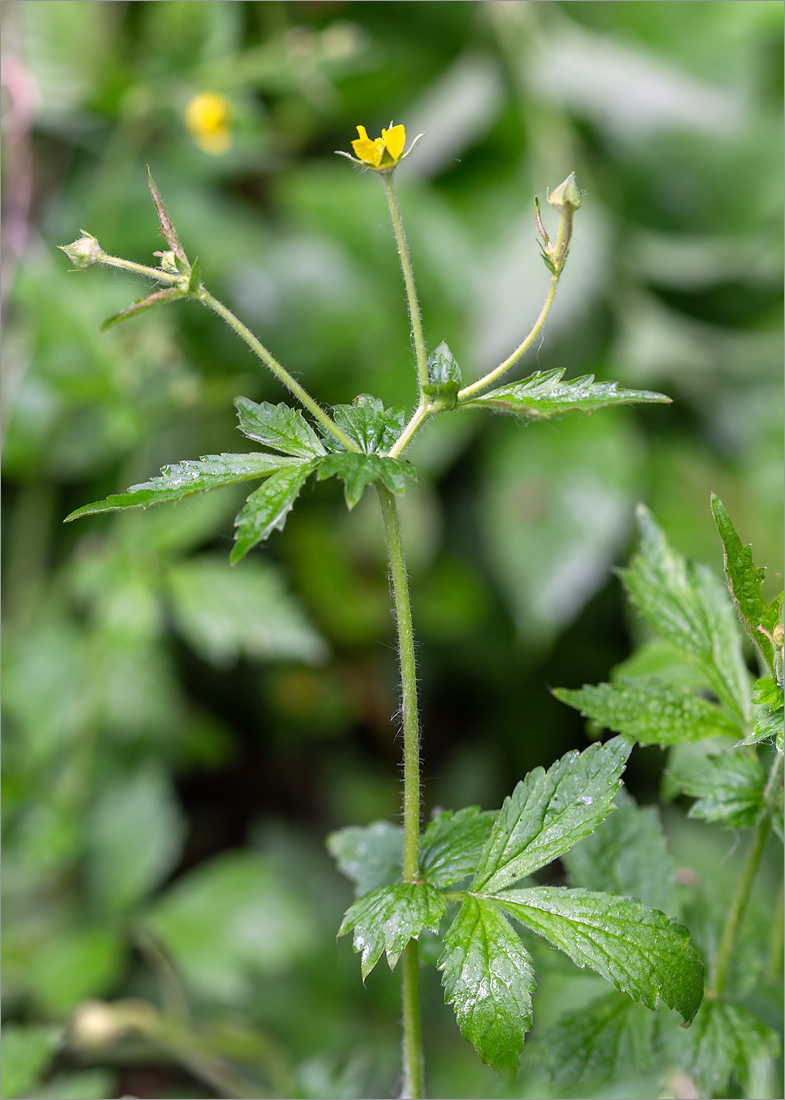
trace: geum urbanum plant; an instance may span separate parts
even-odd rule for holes
[[[550,281],[543,306],[529,333],[504,361],[475,381],[466,383],[446,342],[427,352],[411,262],[394,186],[394,170],[410,154],[403,125],[392,125],[373,141],[360,126],[349,160],[379,176],[387,198],[405,283],[415,363],[417,398],[413,409],[387,407],[368,393],[328,410],[319,405],[240,320],[205,288],[197,262],[190,263],[152,177],[148,179],[166,246],[154,268],[107,255],[88,233],[64,249],[78,269],[99,263],[139,273],[163,286],[105,322],[104,329],[166,302],[193,298],[221,316],[299,402],[303,409],[236,399],[240,430],[264,449],[238,454],[211,455],[165,467],[160,475],[121,494],[76,509],[67,519],[166,502],[243,481],[260,481],[237,516],[232,565],[273,532],[280,529],[307,479],[341,478],[349,510],[371,485],[378,496],[387,546],[400,666],[404,765],[402,829],[385,823],[344,830],[330,837],[330,848],[360,894],[345,916],[338,935],[352,932],[365,978],[384,953],[391,968],[402,962],[403,1012],[403,1097],[424,1096],[424,1071],[420,1020],[418,938],[425,928],[442,937],[439,961],[447,1001],[453,1006],[461,1032],[482,1059],[500,1071],[514,1071],[532,1020],[533,962],[512,921],[545,938],[581,967],[590,967],[635,1001],[653,1010],[661,1000],[691,1022],[703,997],[703,967],[680,923],[635,899],[598,891],[533,885],[529,878],[591,834],[612,809],[632,743],[622,736],[564,756],[546,771],[538,767],[520,782],[497,814],[473,807],[437,815],[421,832],[420,736],[411,605],[397,501],[416,472],[404,454],[425,423],[447,412],[486,409],[530,421],[636,402],[668,403],[666,395],[582,377],[565,382],[562,369],[535,373],[521,381],[493,388],[534,342],[546,321],[566,262],[574,215],[583,198],[572,173],[547,199],[559,216],[554,240],[546,232],[536,203],[536,224]]]

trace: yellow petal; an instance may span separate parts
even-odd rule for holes
[[[367,132],[364,126],[357,125],[357,130],[360,137],[351,142],[355,155],[358,159],[376,168],[380,163],[383,151],[383,143],[381,139],[372,140],[368,138]]]
[[[404,150],[406,139],[405,127],[401,123],[388,130],[382,128],[382,141],[392,159],[396,161],[400,158]]]

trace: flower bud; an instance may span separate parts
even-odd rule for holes
[[[104,254],[97,239],[83,231],[83,236],[67,246],[58,246],[69,258],[76,269],[86,268],[100,261]]]
[[[561,213],[568,210],[572,211],[581,206],[583,194],[578,186],[574,171],[569,176],[549,195],[548,202]]]

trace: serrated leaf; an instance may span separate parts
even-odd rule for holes
[[[673,894],[673,865],[657,806],[639,806],[622,788],[616,796],[618,807],[595,831],[563,855],[562,860],[567,870],[571,886],[634,897],[646,905],[666,911],[672,910]]]
[[[562,1017],[543,1036],[546,1065],[553,1080],[563,1089],[574,1090],[577,1085],[612,1080],[617,1083],[626,1077],[647,1072],[651,1069],[656,1016],[625,996],[613,991]]]
[[[744,661],[736,613],[726,588],[706,566],[690,562],[671,548],[650,513],[643,505],[638,505],[637,514],[641,535],[640,549],[627,569],[619,571],[631,599],[659,635],[677,646],[699,664],[713,690],[744,729],[749,712],[749,675]]]
[[[737,736],[739,727],[720,708],[685,688],[676,687],[654,677],[642,679],[622,679],[616,682],[587,685],[578,690],[558,688],[552,692],[557,698],[578,710],[600,726],[622,734],[646,745],[652,744],[669,745],[682,741],[693,741],[718,735]]]
[[[366,826],[353,826],[344,828],[330,834],[327,839],[328,850],[336,861],[341,872],[355,883],[357,895],[367,894],[379,887],[393,884],[400,881],[403,851],[403,835],[401,829],[386,821],[378,821]]]
[[[423,392],[442,408],[451,409],[457,405],[457,397],[462,381],[460,369],[447,344],[443,341],[431,354],[427,360],[427,369],[428,381],[423,387]]]
[[[559,887],[540,887],[524,890],[512,890],[494,895],[494,899],[506,912],[562,950],[581,968],[588,966],[640,1004],[654,1010],[660,1000],[680,1013],[686,1023],[692,1020],[701,1004],[704,974],[702,963],[689,942],[689,932],[674,919],[633,899],[579,889]]]
[[[735,747],[731,741],[724,739],[691,745],[681,744],[670,757],[668,767],[668,780],[696,800],[687,816],[708,821],[719,821],[727,828],[751,827],[759,821],[765,812],[764,790],[766,783],[766,774],[755,752],[745,747]]]
[[[620,776],[632,746],[622,738],[617,737],[604,744],[595,744],[583,752],[570,751],[547,770],[536,768],[517,785],[512,795],[505,800],[482,855],[476,876],[471,885],[472,892],[495,893],[554,860],[591,832],[614,808],[613,799],[621,784]]]
[[[670,403],[671,399],[665,395],[654,391],[625,389],[614,382],[594,382],[594,375],[586,375],[567,382],[561,382],[565,369],[556,369],[544,372],[536,372],[525,380],[496,389],[461,404],[461,408],[488,408],[494,411],[527,418],[542,420],[574,411],[590,412],[603,407],[636,403]]]
[[[406,476],[414,477],[414,469],[409,463],[374,454],[360,454],[344,452],[329,455],[319,464],[317,476],[320,481],[335,475],[344,482],[344,491],[347,507],[351,510],[360,500],[367,486],[378,480],[382,482],[390,491],[400,495],[404,492]]]
[[[82,506],[68,515],[63,522],[68,522],[81,517],[120,509],[146,507],[154,504],[178,501],[188,496],[244,481],[265,478],[279,471],[294,470],[303,465],[298,459],[259,453],[207,455],[198,460],[187,460],[162,468],[161,475],[143,483],[132,485],[126,493],[110,496],[104,500]]]
[[[398,438],[403,428],[405,419],[405,410],[402,406],[385,409],[381,400],[367,394],[360,394],[351,405],[336,405],[333,411],[335,423],[359,446],[361,451],[367,454],[386,454]],[[328,445],[333,446],[334,440],[328,439]],[[340,443],[335,446],[340,450]]]
[[[481,812],[478,806],[465,808],[455,813],[448,811],[440,814],[428,824],[421,841],[421,875],[433,886],[444,887],[454,884],[475,871],[497,815],[493,812]]]
[[[755,567],[750,546],[743,545],[719,497],[712,493],[711,502],[712,511],[723,545],[725,570],[732,598],[746,631],[772,671],[775,667],[775,655],[771,635],[778,622],[780,610],[776,600],[769,606],[763,594],[762,583],[767,570]]]
[[[136,300],[129,306],[108,318],[100,325],[100,331],[106,331],[117,324],[158,306],[187,297],[187,291],[173,287],[156,291],[146,296]]]
[[[763,707],[759,713],[752,730],[739,744],[744,745],[753,745],[765,741],[771,741],[776,747],[778,752],[782,752],[783,744],[783,714],[779,711],[775,711],[768,707]]]
[[[285,454],[307,459],[326,454],[326,450],[318,436],[299,410],[293,409],[284,404],[256,403],[244,397],[237,397],[234,402],[238,415],[240,428],[244,435],[268,447]]]
[[[185,267],[191,267],[162,197],[152,177],[149,166],[147,166],[148,185],[158,214],[161,235],[165,238],[170,248]]]
[[[233,565],[240,561],[259,542],[267,539],[273,530],[282,530],[290,511],[305,482],[315,468],[315,463],[298,462],[295,466],[282,469],[272,475],[248,497],[243,508],[235,520],[236,532],[234,545],[230,554],[230,561]]]
[[[525,1032],[532,1027],[532,996],[535,984],[532,959],[514,930],[492,902],[483,898],[467,896],[455,920],[444,937],[444,948],[437,967],[442,971],[446,1001],[453,1006],[461,1033],[474,1047],[481,1060],[499,1070],[513,1072],[517,1066]]]
[[[742,1095],[754,1095],[745,1088],[753,1065],[757,1061],[774,1057],[779,1053],[779,1037],[745,1007],[720,1000],[706,1002],[689,1031],[678,1036],[680,1040],[675,1053],[677,1062],[694,1080],[702,1096],[729,1096],[728,1088],[732,1077],[737,1077],[742,1083]]]
[[[391,970],[396,965],[402,951],[410,940],[418,938],[424,928],[437,933],[442,917],[446,914],[446,903],[443,896],[426,883],[398,883],[390,886],[383,886],[359,898],[347,911],[338,933],[339,937],[353,929],[353,948],[361,954],[361,971],[364,980],[373,969],[384,951]]]

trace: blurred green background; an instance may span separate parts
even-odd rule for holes
[[[379,966],[363,989],[350,945],[333,937],[351,893],[323,849],[330,829],[398,815],[399,753],[395,657],[380,529],[371,494],[349,515],[334,481],[304,493],[284,531],[234,571],[227,566],[233,516],[242,497],[229,490],[158,509],[61,524],[69,510],[154,475],[164,463],[242,447],[231,398],[279,401],[287,396],[228,329],[193,303],[160,309],[100,336],[99,322],[145,292],[145,283],[104,268],[74,274],[57,246],[90,231],[108,252],[146,263],[162,244],[144,173],[149,163],[190,257],[199,256],[205,281],[325,405],[348,402],[360,391],[412,407],[414,380],[402,283],[381,185],[335,156],[365,124],[372,136],[392,119],[427,135],[396,175],[430,349],[446,338],[469,381],[496,365],[526,334],[546,292],[531,207],[572,170],[587,193],[550,323],[515,376],[555,367],[669,393],[674,403],[531,426],[471,413],[441,418],[411,452],[423,476],[404,499],[422,692],[425,807],[497,806],[524,772],[587,742],[580,717],[550,697],[548,687],[601,680],[639,636],[611,570],[630,554],[634,503],[645,500],[678,549],[722,569],[708,498],[716,490],[775,587],[782,552],[782,3],[362,2],[9,2],[3,3],[4,613],[4,985],[11,1062],[3,1097],[381,1096],[394,1094],[398,1071],[398,979]],[[536,1070],[504,1086],[461,1040],[432,971],[423,989],[432,1096],[546,1096]],[[230,110],[220,151],[186,126],[187,105],[206,90],[223,96]],[[662,758],[651,749],[634,757],[627,780],[642,801],[656,799]],[[558,1014],[559,973],[540,995],[539,1021]],[[651,1081],[631,1081],[612,1094],[651,1096]],[[709,859],[728,854],[724,835]]]

